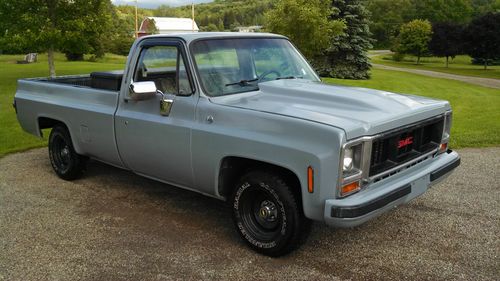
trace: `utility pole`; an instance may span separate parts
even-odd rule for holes
[[[138,36],[138,0],[135,0],[135,5],[136,3],[135,8],[135,37],[137,40]]]
[[[195,30],[195,17],[194,6],[194,2],[192,2],[192,32],[196,31]]]

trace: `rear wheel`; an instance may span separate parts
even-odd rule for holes
[[[291,187],[282,179],[278,176],[273,174],[259,171],[254,171],[248,173],[242,177],[235,190],[232,197],[233,219],[237,230],[241,236],[251,248],[263,254],[270,256],[279,256],[287,254],[299,246],[307,234],[311,223],[304,216],[296,198],[292,192]]]
[[[56,125],[52,130],[49,137],[49,155],[52,167],[57,175],[61,178],[67,180],[73,180],[79,177],[82,173],[84,171],[87,158],[84,156],[77,154],[73,146],[70,135],[66,127],[62,125]]]

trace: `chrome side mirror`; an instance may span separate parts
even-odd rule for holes
[[[156,96],[156,94],[160,94],[162,98],[161,97],[160,104],[160,114],[163,116],[168,116],[170,113],[172,105],[174,101],[173,99],[169,99],[166,95],[156,88],[156,84],[152,81],[144,81],[140,82],[132,82],[129,87],[129,95],[132,100],[136,101],[140,101],[150,99]]]
[[[140,82],[132,82],[129,87],[129,95],[132,100],[137,101],[145,100],[150,99],[156,96],[157,90],[155,83],[156,82],[150,81],[142,81]]]

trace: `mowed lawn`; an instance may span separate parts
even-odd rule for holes
[[[47,56],[43,54],[38,56],[38,62],[30,64],[16,64],[16,60],[22,60],[25,55],[0,55],[0,157],[8,153],[46,145],[46,140],[41,140],[23,131],[18,124],[14,110],[12,106],[13,99],[16,89],[17,79],[32,77],[44,77],[48,76]],[[126,58],[122,56],[108,55],[103,59],[98,62],[68,62],[62,54],[57,54],[55,63],[57,75],[85,74],[93,71],[112,70],[123,69]]]
[[[445,79],[435,78],[403,72],[376,69],[372,69],[372,79],[368,80],[349,80],[325,78],[325,82],[344,85],[378,89],[392,92],[425,96],[430,98],[443,99],[450,101],[453,111],[453,118],[451,146],[453,148],[495,146],[500,145],[500,90],[477,86],[463,82]]]
[[[446,67],[445,62],[446,58],[436,57],[422,57],[419,65],[416,64],[416,57],[412,56],[406,56],[403,61],[398,62],[393,60],[391,55],[379,55],[371,58],[372,63],[380,64],[397,67],[435,71],[440,72],[458,75],[471,76],[489,78],[500,79],[500,66],[489,66],[485,71],[482,65],[475,65],[471,63],[471,58],[465,55],[457,56],[452,60],[450,57],[448,69]]]
[[[436,98],[450,100],[454,111],[453,137],[451,145],[456,148],[465,147],[500,146],[500,91],[449,80],[433,78],[407,73],[373,69],[371,80],[363,81],[331,79],[326,77],[325,82],[347,85],[365,87],[404,93],[421,95]],[[18,124],[12,105],[17,79],[29,77],[43,77],[48,75],[46,56],[41,56],[38,63],[22,65],[14,63],[17,59],[22,59],[22,55],[12,56],[3,54],[0,58],[0,157],[8,153],[46,145],[46,140],[41,140],[22,131]],[[126,57],[110,55],[98,62],[67,62],[62,55],[58,54],[56,62],[57,75],[84,74],[95,71],[123,69]]]

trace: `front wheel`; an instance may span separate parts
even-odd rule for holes
[[[51,131],[49,138],[49,155],[52,167],[56,174],[61,178],[65,180],[74,180],[80,176],[85,168],[87,157],[78,154],[74,149],[69,132],[65,126],[61,125],[56,125]]]
[[[252,249],[269,256],[281,256],[289,253],[299,246],[307,234],[310,224],[307,218],[305,218],[296,198],[292,192],[291,188],[283,179],[276,175],[259,171],[254,171],[243,176],[237,186],[233,194],[232,199],[233,219],[237,230],[241,236]]]

